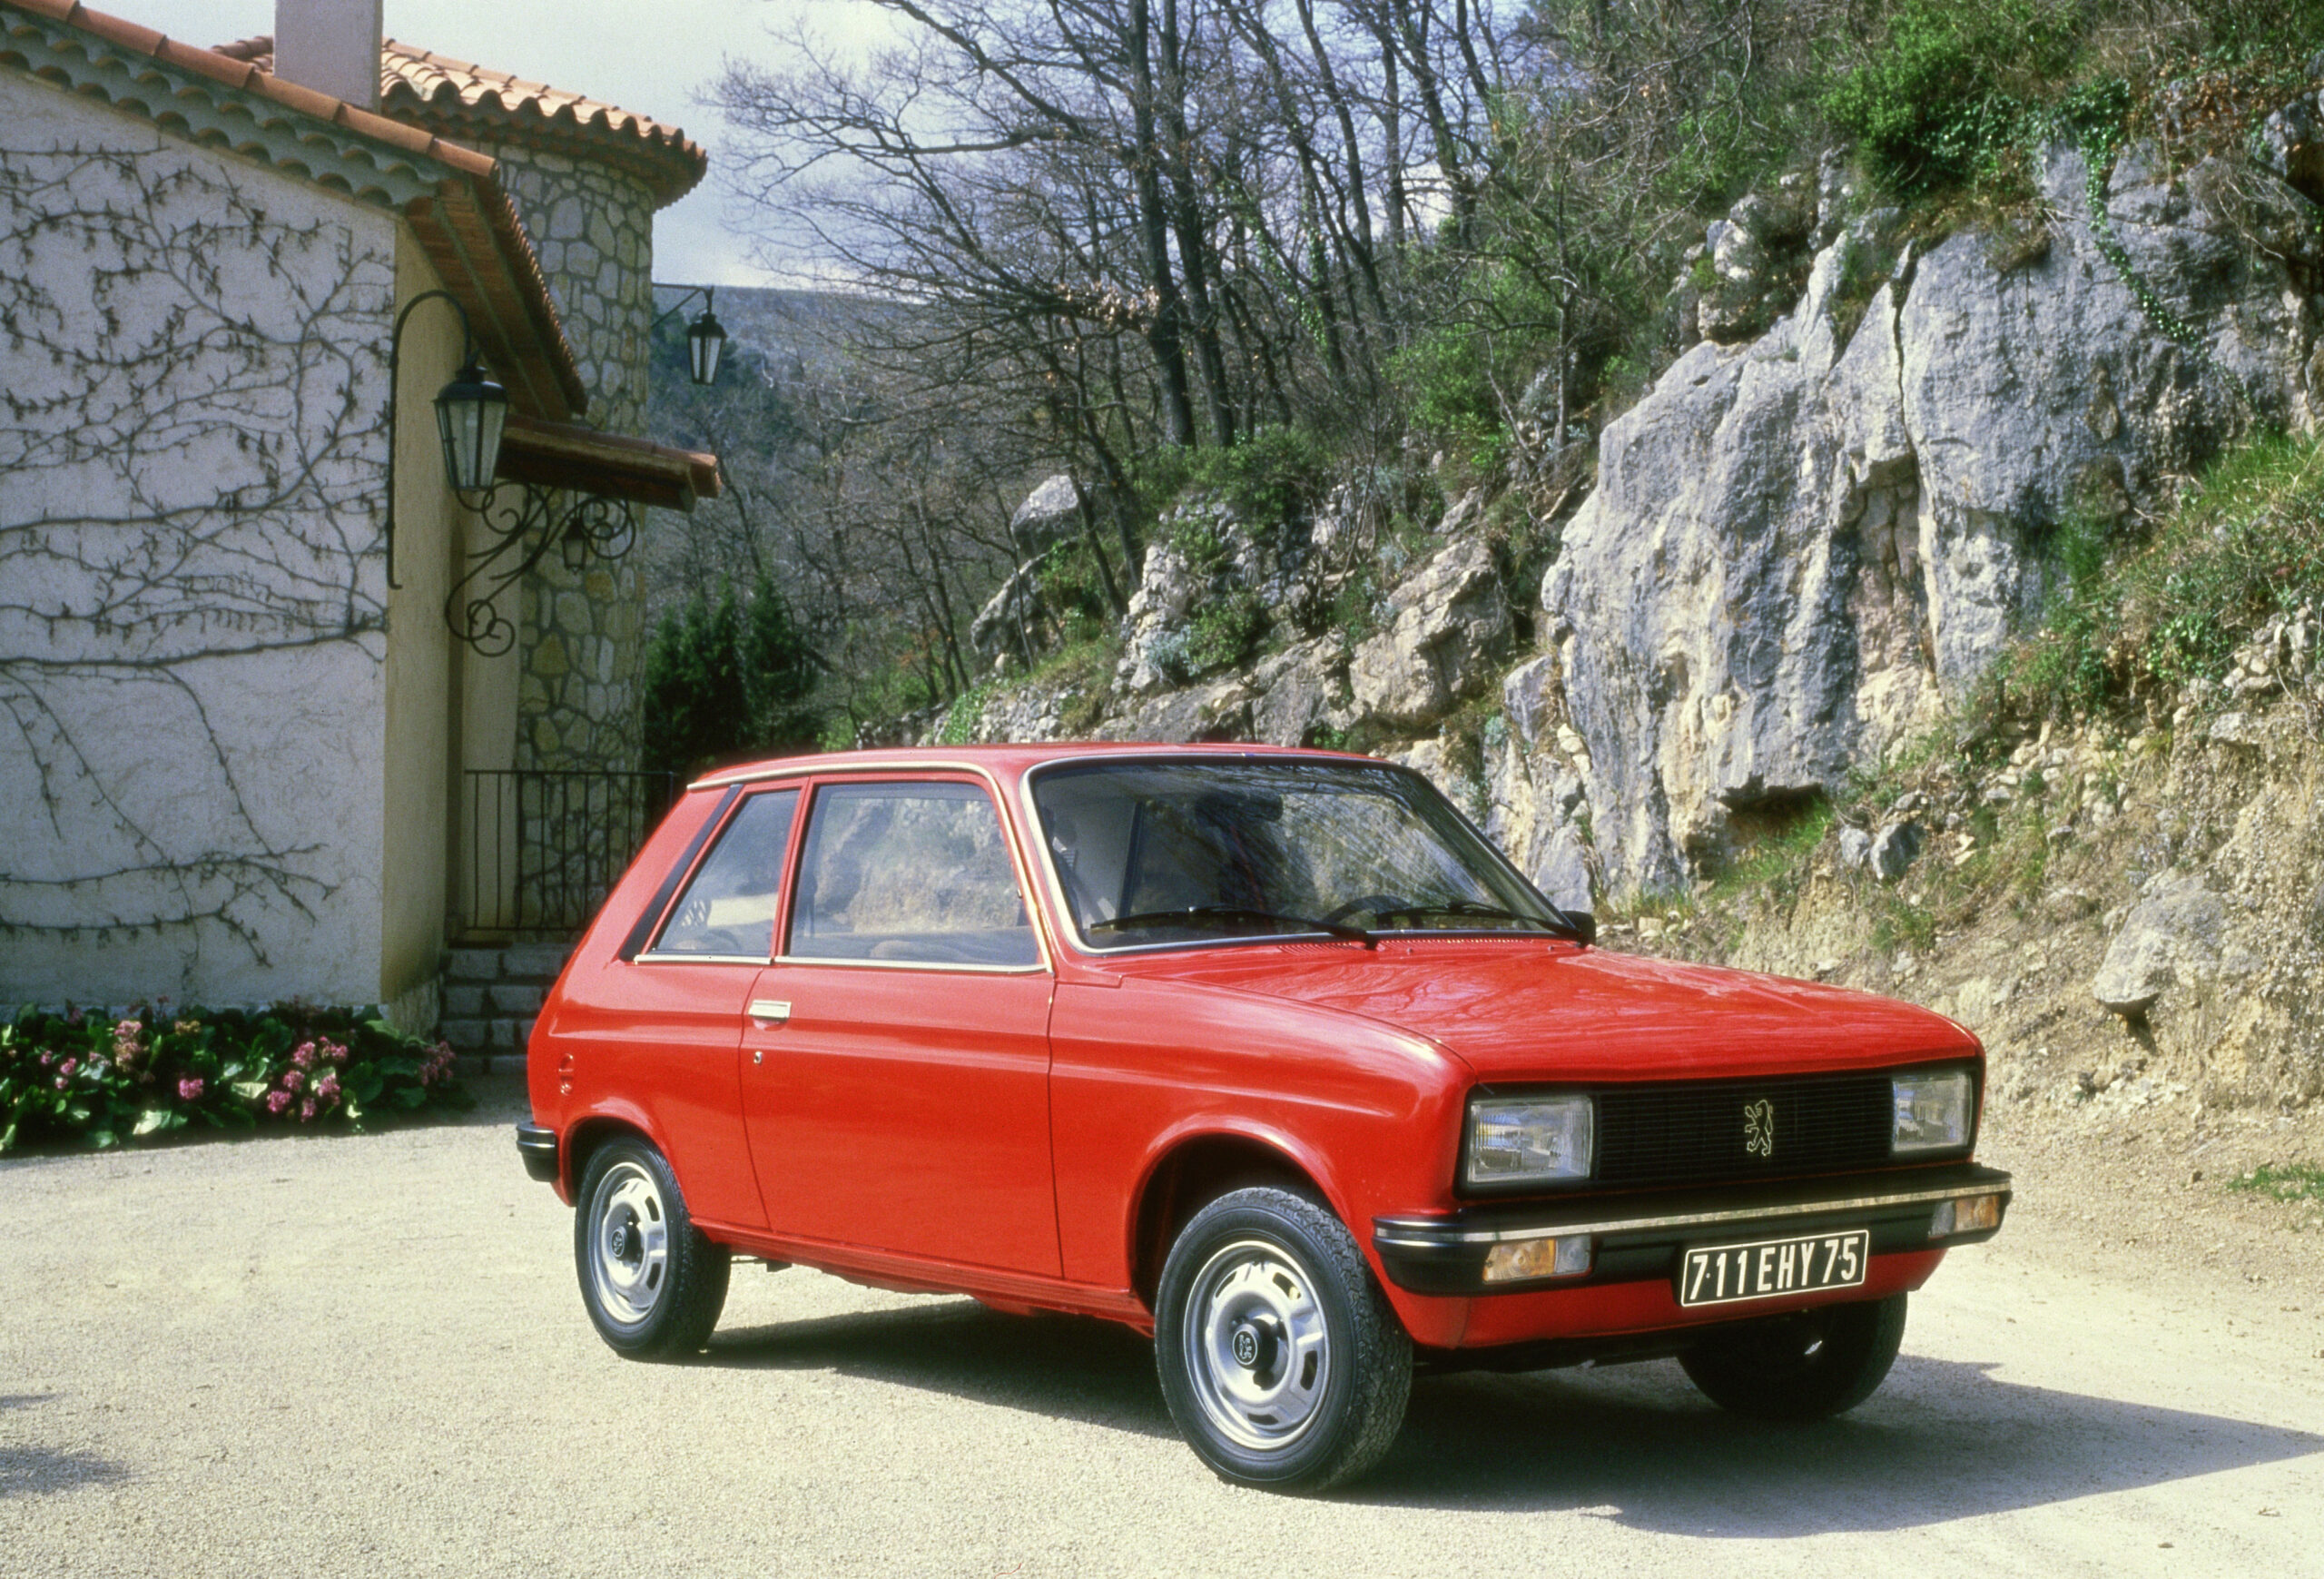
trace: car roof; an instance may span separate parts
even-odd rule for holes
[[[694,781],[689,788],[701,789],[776,776],[884,768],[942,769],[958,768],[1014,778],[1036,765],[1077,758],[1257,758],[1377,763],[1379,759],[1351,753],[1246,743],[1163,743],[1076,741],[990,745],[937,745],[861,749],[773,758],[718,768]]]

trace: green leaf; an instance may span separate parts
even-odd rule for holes
[[[398,1106],[407,1109],[416,1109],[425,1104],[427,1094],[423,1089],[417,1087],[401,1087],[393,1091],[391,1099]]]
[[[90,1130],[88,1137],[89,1142],[94,1149],[100,1150],[111,1149],[120,1144],[119,1136],[109,1128]]]
[[[139,1117],[133,1130],[133,1137],[141,1137],[176,1127],[171,1121],[177,1116],[163,1108],[146,1109]]]
[[[270,1083],[263,1080],[234,1081],[230,1088],[235,1094],[251,1102],[262,1101]]]

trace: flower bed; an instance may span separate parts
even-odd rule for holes
[[[77,1137],[100,1149],[199,1124],[225,1129],[339,1126],[360,1130],[378,1117],[438,1106],[465,1109],[474,1104],[453,1073],[453,1052],[444,1042],[428,1043],[360,1011],[290,1003],[254,1012],[138,1007],[121,1018],[83,1012],[25,1012],[0,1026],[0,1153],[34,1138]]]

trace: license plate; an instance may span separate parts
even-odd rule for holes
[[[1678,1291],[1680,1307],[1717,1305],[1783,1297],[1805,1292],[1854,1287],[1865,1282],[1868,1255],[1868,1230],[1856,1230],[1688,1249],[1683,1261]]]

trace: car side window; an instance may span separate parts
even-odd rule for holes
[[[662,955],[737,956],[764,959],[771,955],[773,924],[790,835],[801,792],[790,789],[753,794],[742,803],[675,907],[652,952]]]
[[[1011,966],[1038,964],[1039,953],[996,810],[980,786],[960,783],[915,782],[825,785],[816,792],[803,853],[796,903],[786,955],[809,958]]]

